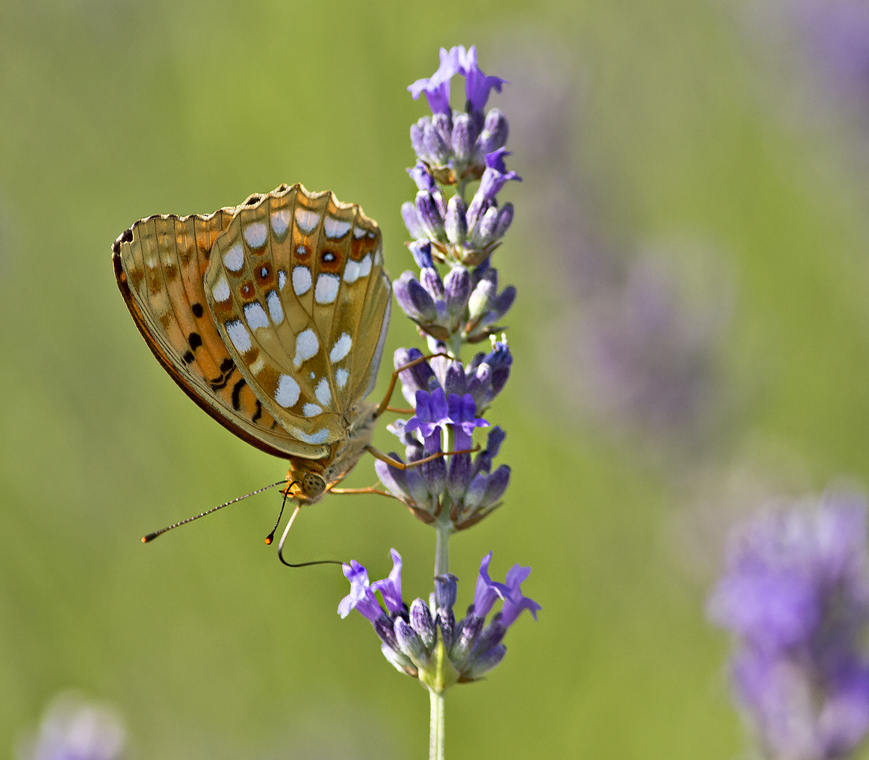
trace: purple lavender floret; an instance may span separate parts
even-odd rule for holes
[[[424,93],[432,112],[432,117],[424,117],[411,127],[411,143],[419,159],[427,166],[438,181],[448,185],[479,178],[486,168],[485,159],[487,155],[503,147],[507,140],[509,125],[501,112],[496,109],[485,111],[492,90],[499,92],[506,80],[495,76],[487,76],[478,66],[475,46],[467,50],[462,45],[448,50],[440,49],[440,68],[430,77],[417,80],[407,88],[416,100]],[[453,111],[450,105],[450,81],[457,74],[465,77],[465,111]]]
[[[530,573],[530,568],[515,565],[509,570],[503,583],[492,580],[489,575],[491,552],[483,558],[476,584],[474,599],[465,618],[457,622],[453,609],[457,599],[458,579],[452,574],[436,576],[431,603],[417,597],[409,606],[400,598],[402,561],[399,553],[392,549],[393,569],[388,579],[369,584],[367,570],[355,561],[344,565],[345,573],[351,583],[351,593],[341,601],[338,611],[342,618],[355,608],[373,624],[380,639],[382,653],[398,669],[420,680],[434,690],[443,690],[453,684],[477,680],[503,659],[506,649],[502,642],[506,633],[524,610],[529,610],[536,621],[540,605],[522,594],[521,586]],[[381,607],[375,595],[375,590],[380,590],[390,614]],[[442,647],[445,662],[435,655],[438,647]],[[497,602],[503,603],[501,609],[489,617]]]
[[[492,349],[488,353],[478,352],[466,367],[461,361],[451,361],[438,357],[419,363],[400,373],[403,394],[410,404],[415,404],[417,390],[431,391],[440,387],[446,394],[471,395],[479,413],[484,411],[504,388],[509,377],[513,359],[507,341],[492,341]],[[394,358],[396,370],[424,356],[418,348],[397,349]]]
[[[511,470],[507,465],[501,465],[492,471],[493,461],[504,439],[504,432],[496,426],[489,434],[486,447],[475,455],[468,453],[457,453],[402,470],[382,461],[375,462],[375,470],[384,486],[418,518],[430,525],[446,510],[454,530],[462,530],[472,526],[498,508],[509,483]],[[421,363],[401,374],[408,373],[414,384],[428,381],[434,389],[429,392],[418,387],[415,393],[416,415],[406,422],[398,421],[388,428],[401,439],[406,448],[406,460],[393,451],[389,455],[398,461],[411,463],[427,456],[443,451],[442,432],[448,427],[453,433],[453,451],[468,451],[473,445],[472,433],[476,428],[488,426],[488,422],[477,416],[476,402],[471,394],[445,393],[442,387],[436,384],[436,377],[427,363]],[[406,357],[422,356],[416,349],[405,353]]]
[[[737,646],[731,665],[735,695],[751,721],[767,754],[803,760],[834,760],[851,754],[869,730],[869,659],[863,643],[869,620],[869,577],[867,573],[867,511],[865,498],[856,494],[830,491],[816,505],[796,504],[763,515],[737,529],[730,539],[726,573],[710,597],[708,609],[711,620],[733,632]]]

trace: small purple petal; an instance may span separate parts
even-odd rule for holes
[[[542,607],[530,598],[522,596],[521,585],[527,578],[531,571],[531,567],[523,567],[516,563],[508,572],[504,583],[510,589],[510,597],[504,601],[500,621],[501,625],[507,630],[524,610],[530,611],[534,619],[537,620],[537,613]]]
[[[394,613],[400,612],[404,610],[404,605],[401,593],[401,580],[402,560],[400,555],[395,549],[391,549],[391,555],[393,562],[393,567],[387,579],[377,581],[372,584],[371,588],[380,592],[388,611]]]
[[[489,612],[497,599],[509,599],[510,589],[504,584],[492,581],[488,574],[488,570],[492,555],[490,551],[482,560],[476,586],[474,600],[474,614],[484,618]]]
[[[439,191],[437,183],[429,172],[427,166],[420,161],[413,167],[406,170],[416,184],[419,190],[425,191],[430,193]]]
[[[493,76],[486,76],[477,64],[476,47],[472,46],[466,53],[461,47],[458,60],[459,70],[466,78],[466,97],[474,109],[482,111],[487,103],[490,92],[493,88],[499,92],[506,80]]]

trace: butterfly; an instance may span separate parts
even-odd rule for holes
[[[140,220],[118,237],[113,246],[113,262],[117,283],[135,323],[157,360],[187,395],[217,421],[247,443],[290,462],[285,493],[300,505],[315,503],[345,477],[369,447],[375,420],[382,408],[365,400],[374,386],[385,343],[391,308],[391,283],[383,268],[382,237],[377,223],[365,215],[358,205],[339,202],[331,192],[310,193],[300,184],[282,185],[266,195],[252,194],[239,207],[221,209],[207,216],[156,215]]]

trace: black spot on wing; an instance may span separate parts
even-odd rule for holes
[[[233,387],[231,396],[232,406],[235,411],[240,411],[241,406],[240,397],[241,390],[246,386],[246,382],[243,378],[238,380]]]

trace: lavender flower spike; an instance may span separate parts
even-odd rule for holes
[[[867,506],[862,495],[830,491],[816,504],[796,504],[762,515],[737,529],[730,539],[726,573],[713,592],[708,605],[710,619],[733,632],[737,645],[731,666],[735,695],[747,714],[764,749],[770,756],[818,760],[834,760],[851,754],[869,730],[869,659],[864,644],[869,618],[869,577],[867,573]]]
[[[488,572],[492,552],[482,559],[474,600],[465,619],[457,622],[453,610],[457,595],[457,578],[449,573],[436,577],[430,603],[418,597],[408,606],[401,598],[401,556],[392,549],[393,570],[388,580],[375,582],[370,588],[367,584],[367,571],[355,561],[344,567],[350,568],[351,594],[341,602],[340,610],[345,607],[347,599],[373,594],[371,588],[388,589],[383,595],[393,614],[378,617],[374,628],[383,642],[381,648],[385,657],[399,670],[418,679],[432,692],[441,693],[454,684],[476,680],[502,660],[506,651],[502,641],[507,631],[524,609],[530,610],[535,618],[540,605],[521,594],[521,587],[531,570],[516,564],[508,573],[504,583],[492,581]],[[503,601],[503,608],[485,621],[499,599]]]

